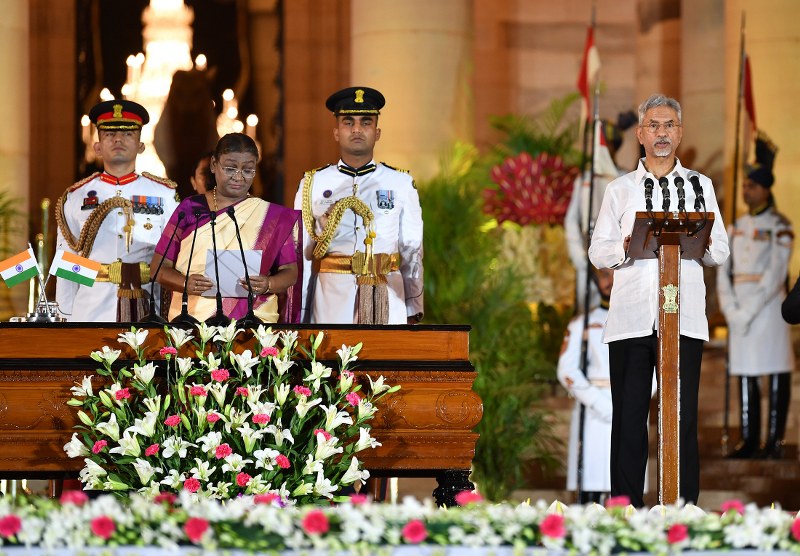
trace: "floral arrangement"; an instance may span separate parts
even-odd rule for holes
[[[228,327],[198,325],[196,337],[183,328],[165,327],[166,344],[158,350],[167,376],[160,384],[154,379],[158,365],[144,360],[148,330],[135,328],[119,335],[119,342],[131,347],[137,358],[130,369],[117,363],[122,351],[105,346],[90,356],[103,366],[97,369],[100,381],[89,375],[71,390],[74,398],[67,403],[76,408],[81,423],[64,448],[69,456],[84,458],[85,465],[79,475],[87,490],[136,491],[155,497],[169,491],[223,500],[242,495],[272,496],[285,505],[336,499],[343,486],[363,483],[370,476],[356,456],[357,452],[380,445],[370,434],[369,422],[377,410],[374,402],[400,388],[386,385],[382,376],[375,380],[367,375],[371,387],[365,394],[350,367],[357,359],[362,344],[337,350],[340,366],[338,373],[315,358],[324,334],[311,335],[309,348],[298,346],[296,331],[275,332],[262,326],[253,331],[256,350],[234,351],[234,339],[242,332],[233,321]],[[299,363],[298,350],[305,352],[307,367]]]
[[[452,545],[488,549],[493,553],[540,554],[541,550],[604,555],[621,552],[678,553],[684,551],[750,549],[800,552],[800,518],[776,508],[763,509],[733,501],[724,504],[720,512],[706,512],[695,506],[663,506],[639,510],[611,499],[605,508],[598,505],[568,507],[559,503],[485,504],[475,492],[461,492],[457,498],[460,507],[439,509],[431,503],[408,498],[398,505],[372,503],[365,495],[354,495],[342,504],[327,506],[282,506],[277,495],[264,494],[223,501],[183,493],[149,497],[134,493],[127,499],[106,495],[90,501],[81,491],[67,491],[60,500],[40,499],[17,501],[10,498],[0,499],[0,546],[83,549],[119,546],[158,546],[162,552],[195,545],[207,550],[278,551],[289,550],[342,551],[353,553],[388,553],[387,547]]]

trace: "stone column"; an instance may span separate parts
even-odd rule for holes
[[[472,0],[351,0],[351,84],[374,87],[386,95],[387,103],[380,117],[379,126],[382,130],[382,136],[376,147],[376,160],[411,170],[416,179],[428,179],[437,172],[440,157],[456,139],[471,139],[473,134],[471,107],[470,75],[472,60],[471,30]]]
[[[638,28],[636,43],[636,106],[651,94],[659,92],[677,98],[681,90],[681,74],[680,70],[681,54],[681,37],[680,4],[679,0],[638,0],[637,6]]]
[[[27,222],[30,177],[29,168],[30,149],[29,120],[29,57],[28,53],[29,35],[28,0],[9,0],[3,4],[3,16],[0,20],[0,81],[6,84],[2,89],[0,104],[0,120],[3,124],[0,128],[0,191],[17,201],[13,205],[22,215],[14,222],[18,228],[11,233],[0,228],[0,248],[5,250],[0,256],[1,260],[26,248],[28,235]],[[7,320],[9,316],[25,314],[27,306],[28,286],[19,285],[11,289],[0,285],[0,320]]]

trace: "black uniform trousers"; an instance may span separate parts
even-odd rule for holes
[[[657,352],[657,337],[655,332],[648,336],[609,342],[610,379],[613,409],[611,441],[611,496],[627,495],[635,508],[644,506],[643,498],[644,484],[648,454],[648,417]],[[680,348],[680,459],[679,470],[680,476],[679,495],[687,503],[696,503],[699,493],[699,461],[697,431],[698,397],[703,341],[681,335],[679,340]]]

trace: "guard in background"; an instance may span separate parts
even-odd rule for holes
[[[410,173],[374,161],[374,147],[381,134],[377,119],[386,101],[379,91],[366,87],[351,87],[332,94],[325,104],[335,117],[334,140],[339,144],[340,158],[337,164],[306,172],[297,192],[294,208],[301,209],[305,230],[302,306],[303,322],[351,324],[415,324],[423,317],[423,222],[418,193]]]
[[[774,183],[772,168],[777,149],[763,133],[759,132],[756,142],[756,164],[749,168],[742,190],[748,213],[739,218],[729,231],[731,258],[717,274],[718,295],[721,309],[728,323],[729,335],[729,369],[732,376],[740,377],[741,415],[741,440],[729,457],[778,459],[782,457],[791,385],[791,373],[795,365],[789,325],[781,317],[781,306],[787,291],[788,266],[793,246],[793,232],[791,223],[777,211],[771,189]],[[761,417],[759,379],[762,375],[767,377],[769,392],[769,410],[766,445],[760,450]]]
[[[77,182],[65,192],[56,204],[55,213],[58,227],[56,247],[102,263],[95,284],[91,287],[59,279],[56,286],[56,298],[61,312],[72,322],[136,322],[147,314],[149,293],[141,287],[150,281],[149,263],[164,227],[178,203],[175,182],[146,173],[135,174],[136,157],[144,151],[145,146],[141,141],[141,127],[149,122],[149,115],[143,106],[129,100],[112,100],[98,103],[88,114],[98,131],[98,140],[94,145],[94,150],[103,163],[104,170]],[[153,298],[159,299],[158,288]]]

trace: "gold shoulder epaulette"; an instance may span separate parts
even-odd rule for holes
[[[142,172],[142,176],[146,177],[151,180],[166,186],[172,189],[177,189],[177,183],[167,178],[156,176],[148,172]]]
[[[316,168],[305,173],[311,172],[309,173],[315,173],[322,170],[332,166],[332,164],[326,164],[326,165]]]
[[[77,189],[86,183],[92,180],[101,173],[100,172],[96,172],[78,181],[68,188],[66,192],[71,192]]]
[[[390,169],[400,172],[408,174],[410,174],[410,170],[398,168],[390,165],[385,162],[381,162],[381,164]]]

